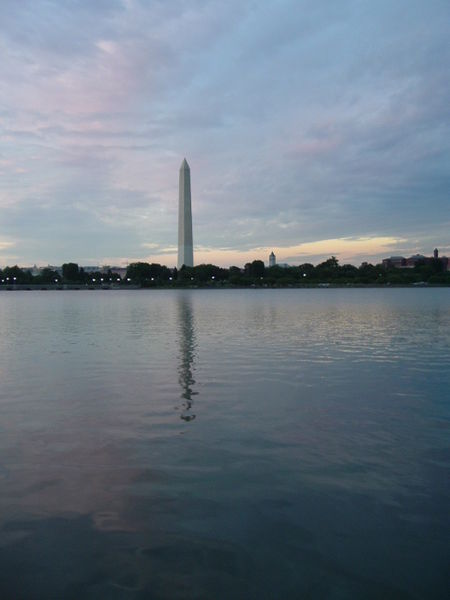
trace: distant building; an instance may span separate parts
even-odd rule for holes
[[[22,270],[30,272],[32,276],[37,276],[41,274],[42,270],[42,268],[37,266],[35,263],[32,267],[22,267]]]
[[[98,265],[85,266],[79,267],[83,269],[86,274],[99,273],[106,274],[110,271],[117,274],[122,278],[126,277],[125,276],[127,271],[127,267],[118,267],[107,265],[100,266]]]
[[[99,272],[101,272],[101,267],[98,265],[91,266],[93,265],[89,266],[81,266],[81,267],[84,271],[87,274]]]
[[[406,259],[404,257],[400,256],[392,256],[390,257],[382,260],[382,265],[386,268],[400,268],[405,267],[406,263]]]
[[[110,269],[112,273],[116,273],[118,275],[123,279],[124,279],[126,275],[127,269],[126,267],[110,267]]]
[[[422,264],[424,265],[431,264],[435,261],[439,261],[442,265],[442,270],[446,271],[450,269],[450,259],[444,256],[439,258],[439,252],[437,248],[435,248],[432,257],[428,257],[420,254],[416,254],[408,258],[400,256],[392,256],[382,260],[382,265],[386,268],[393,268],[412,269],[418,265]]]
[[[433,260],[432,258],[428,258],[423,255],[419,254],[416,254],[406,259],[406,262],[405,267],[408,268],[414,268],[417,264],[422,263],[424,264]]]
[[[60,266],[56,266],[48,264],[46,268],[52,270],[56,272],[61,276],[62,276],[62,265]],[[42,269],[41,270],[42,272]]]
[[[269,256],[269,267],[274,267],[276,264],[276,257],[273,250]]]

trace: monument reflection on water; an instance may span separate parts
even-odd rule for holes
[[[181,388],[181,393],[182,403],[180,407],[181,413],[180,418],[186,422],[194,420],[196,416],[193,410],[193,397],[199,393],[194,390],[195,380],[192,373],[195,369],[196,349],[197,349],[194,318],[193,313],[191,297],[187,294],[181,293],[177,300],[178,322],[179,360],[178,373],[178,377]]]

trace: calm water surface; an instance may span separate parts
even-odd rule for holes
[[[422,599],[448,598],[449,519],[450,289],[324,290],[0,292],[0,598],[217,599],[363,598]]]

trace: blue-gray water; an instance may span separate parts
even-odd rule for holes
[[[314,290],[2,292],[0,300],[0,598],[129,599],[235,599],[446,598],[448,593],[449,507],[450,289]]]

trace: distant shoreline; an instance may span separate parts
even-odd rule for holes
[[[374,289],[392,289],[405,288],[409,289],[438,288],[450,288],[449,284],[432,283],[420,284],[346,284],[321,283],[313,284],[295,285],[295,284],[271,286],[267,285],[258,286],[254,285],[243,286],[235,285],[204,285],[182,286],[178,285],[145,287],[137,285],[95,285],[51,284],[46,285],[32,284],[0,285],[0,292],[5,291],[78,291],[113,291],[136,290],[146,291],[159,290],[238,290],[246,289],[255,290],[298,289],[363,289],[367,288]]]

